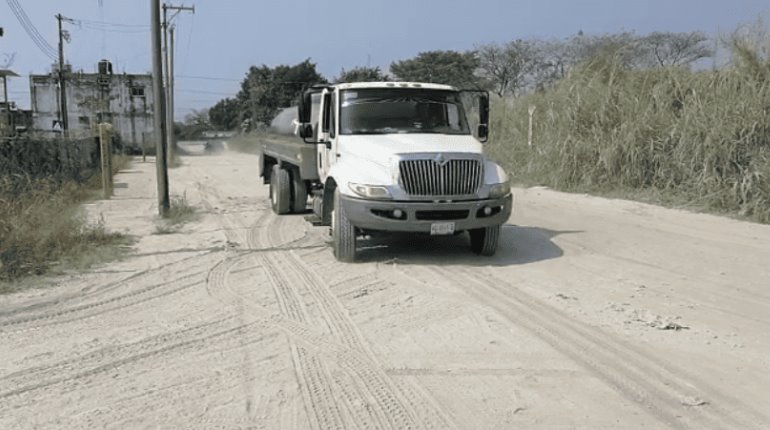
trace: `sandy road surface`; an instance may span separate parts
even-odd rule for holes
[[[0,428],[185,428],[346,429],[626,428],[759,429],[770,425],[770,228],[710,216],[691,214],[634,203],[563,194],[541,189],[518,190],[514,215],[504,230],[500,253],[490,260],[469,254],[465,236],[429,239],[406,236],[363,243],[362,263],[341,265],[331,256],[326,228],[310,226],[301,216],[275,216],[269,209],[266,188],[257,180],[255,156],[227,153],[184,157],[184,166],[171,171],[172,190],[200,208],[203,217],[174,234],[154,235],[154,164],[138,162],[117,177],[116,197],[89,205],[89,216],[103,218],[108,226],[140,237],[133,256],[100,268],[51,280],[56,286],[0,297]]]

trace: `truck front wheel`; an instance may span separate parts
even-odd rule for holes
[[[501,225],[477,229],[469,230],[471,249],[474,253],[484,256],[493,256],[497,250],[501,229]]]
[[[290,189],[290,179],[288,171],[278,165],[274,165],[272,168],[269,188],[272,208],[275,213],[280,215],[288,213],[290,209],[290,200],[291,196]]]
[[[334,199],[334,205],[331,216],[332,220],[332,232],[334,253],[337,260],[344,262],[354,262],[356,255],[356,235],[355,228],[350,222],[341,204],[340,194],[339,190],[335,190]]]

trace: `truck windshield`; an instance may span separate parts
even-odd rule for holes
[[[340,122],[340,133],[348,135],[353,134],[429,133],[454,134],[470,134],[460,96],[456,91],[404,88],[377,88],[375,89],[354,89],[341,91]]]

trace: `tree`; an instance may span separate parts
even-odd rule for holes
[[[199,137],[203,131],[211,130],[210,113],[209,109],[205,109],[197,110],[193,109],[190,113],[186,115],[182,123],[178,122],[174,124],[174,133],[181,139],[193,139]]]
[[[645,65],[662,67],[679,66],[688,65],[703,58],[707,58],[713,56],[713,50],[707,44],[708,38],[701,32],[676,33],[670,32],[654,32],[640,39],[640,47],[645,56]]]
[[[535,68],[536,52],[534,43],[530,41],[516,40],[502,45],[495,43],[483,45],[477,48],[480,76],[486,80],[495,93],[501,96],[508,94],[513,94],[525,87],[527,83],[526,78]]]
[[[209,111],[209,120],[214,127],[221,130],[232,130],[238,127],[240,121],[241,109],[241,105],[237,99],[225,98],[214,105]]]
[[[382,73],[379,67],[356,67],[347,71],[343,68],[340,74],[341,75],[334,80],[338,83],[353,82],[381,82],[390,80],[389,76]]]
[[[595,35],[586,35],[581,31],[572,37],[562,40],[542,40],[531,42],[533,47],[533,56],[537,59],[534,63],[533,78],[536,88],[542,89],[567,76],[575,67],[601,58],[610,59],[616,64],[629,68],[639,63],[642,56],[639,46],[639,38],[632,33],[627,32],[615,34]]]
[[[474,52],[440,51],[420,52],[415,58],[391,63],[390,70],[397,78],[406,81],[428,82],[446,84],[461,87],[478,86],[478,79],[473,75],[480,63]]]
[[[280,108],[287,107],[296,101],[297,97],[304,89],[313,84],[327,82],[316,70],[315,65],[308,59],[294,66],[282,65],[271,68],[265,65],[258,67],[252,65],[241,85],[241,89],[236,97],[242,111],[240,120],[249,120],[253,123],[269,124]]]

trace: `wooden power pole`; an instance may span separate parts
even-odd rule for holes
[[[60,89],[60,100],[61,120],[62,134],[66,137],[68,128],[68,118],[67,101],[65,80],[66,82],[64,67],[64,35],[62,26],[62,22],[64,18],[61,14],[57,14],[59,43],[58,49],[59,59],[59,67],[58,74]]]
[[[169,153],[169,159],[173,159],[173,152],[176,148],[176,142],[174,132],[174,126],[175,122],[174,113],[174,26],[170,23],[176,15],[183,11],[195,12],[194,6],[188,7],[183,5],[179,6],[164,3],[162,7],[163,13],[163,18],[162,27],[164,35],[163,55],[165,63],[165,82],[167,106],[166,119],[169,129],[166,140]],[[171,17],[167,16],[169,11],[176,12]]]
[[[151,14],[151,40],[153,83],[154,123],[156,146],[156,164],[159,214],[164,218],[167,214],[170,206],[166,152],[167,130],[164,89],[163,84],[163,71],[161,49],[161,41],[160,0],[150,0]]]

